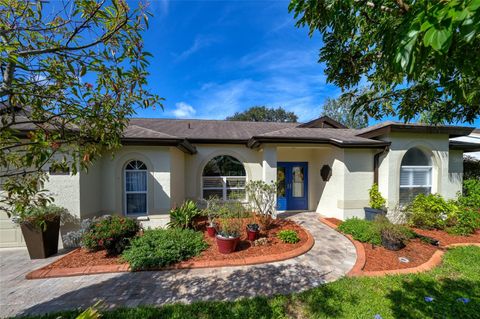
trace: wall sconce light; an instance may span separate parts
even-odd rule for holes
[[[328,165],[323,165],[320,171],[320,175],[321,175],[323,181],[329,181],[330,178],[332,174],[332,170],[330,166]]]

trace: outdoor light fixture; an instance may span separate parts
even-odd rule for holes
[[[330,166],[328,165],[323,165],[320,171],[320,175],[321,175],[323,181],[329,181],[330,178],[332,174],[332,170]]]

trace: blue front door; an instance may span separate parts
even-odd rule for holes
[[[277,210],[283,211],[288,210],[308,210],[308,162],[277,162],[277,180],[278,184],[277,197]]]

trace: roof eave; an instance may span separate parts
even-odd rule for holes
[[[404,124],[390,124],[357,135],[357,136],[367,138],[372,138],[391,133],[392,132],[404,132],[415,133],[438,134],[448,134],[450,138],[464,136],[468,135],[475,129],[471,127],[449,126],[423,126]]]
[[[329,139],[297,138],[263,137],[252,137],[248,142],[247,146],[251,148],[258,148],[261,144],[266,143],[287,143],[310,144],[319,144],[332,145],[341,148],[382,148],[389,147],[391,143],[387,141],[383,142],[343,142],[335,140]]]
[[[465,152],[475,152],[480,151],[480,145],[479,143],[475,143],[460,141],[450,141],[449,145],[449,149],[452,150],[461,150]]]

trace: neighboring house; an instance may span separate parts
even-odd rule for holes
[[[476,129],[471,132],[471,134],[467,136],[463,136],[451,139],[451,142],[455,144],[461,145],[465,142],[465,145],[470,144],[474,144],[469,146],[472,149],[478,149],[480,146],[480,129]],[[465,154],[480,160],[480,151],[476,151],[467,153]],[[474,147],[475,143],[478,146]],[[467,145],[466,149],[470,148]]]
[[[326,116],[307,123],[270,123],[202,120],[132,119],[124,135],[123,146],[114,157],[107,153],[88,170],[75,175],[59,172],[52,174],[46,188],[52,191],[57,205],[65,206],[76,217],[85,218],[106,213],[123,214],[141,219],[145,226],[164,225],[168,220],[168,211],[188,199],[199,200],[215,195],[226,200],[245,197],[245,183],[251,180],[262,180],[269,183],[278,182],[278,210],[297,211],[315,211],[322,215],[344,219],[364,216],[363,208],[369,204],[369,189],[376,181],[391,210],[407,203],[418,193],[438,193],[447,198],[454,198],[462,185],[462,158],[464,149],[471,151],[476,147],[468,143],[450,143],[449,139],[469,135],[473,129],[466,127],[440,126],[435,127],[418,124],[383,123],[363,129],[349,129]],[[21,233],[4,216],[1,222],[0,247],[22,245]]]

